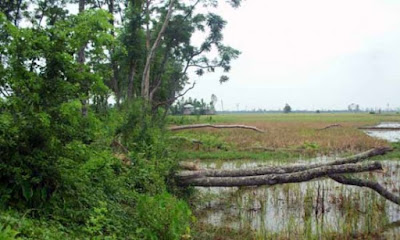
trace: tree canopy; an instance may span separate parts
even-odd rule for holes
[[[223,30],[227,23],[218,15],[212,11],[218,4],[217,0],[171,1],[137,0],[16,0],[18,1],[0,1],[0,211],[11,211],[7,217],[15,222],[0,218],[0,239],[4,235],[38,239],[75,239],[104,237],[109,238],[151,238],[177,239],[186,232],[191,214],[185,202],[176,198],[177,193],[168,179],[176,164],[167,154],[163,130],[164,119],[173,103],[187,91],[182,92],[191,81],[188,73],[193,70],[198,76],[221,69],[225,73],[230,71],[232,61],[240,55],[239,51],[223,43]],[[19,223],[35,227],[18,228],[17,232],[3,232],[3,225],[12,229],[26,216],[30,218]],[[203,32],[205,37],[199,46],[193,44],[192,39],[196,32]],[[154,215],[160,215],[159,223],[152,225]],[[234,7],[240,6],[240,1],[227,1]],[[219,80],[224,83],[228,78],[223,74]],[[50,219],[45,225],[40,219]]]

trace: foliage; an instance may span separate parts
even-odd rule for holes
[[[283,112],[286,113],[290,113],[292,110],[289,104],[286,104],[284,108],[283,107]]]
[[[210,103],[206,103],[202,98],[200,101],[196,99],[193,99],[189,97],[187,100],[183,98],[179,100],[170,108],[172,116],[173,115],[181,115],[183,114],[188,115],[186,114],[195,115],[210,115],[215,114],[215,101],[212,99]],[[189,107],[189,112],[185,113],[185,108],[186,108]]]
[[[137,230],[141,239],[180,239],[184,232],[185,233],[190,232],[189,223],[191,220],[191,212],[186,203],[179,201],[167,194],[163,194],[152,197],[144,195],[139,198],[138,205],[138,211],[140,226]]]
[[[0,239],[129,239],[146,238],[177,239],[190,236],[191,213],[186,203],[176,197],[180,190],[171,177],[177,167],[177,162],[170,157],[170,146],[164,131],[165,119],[170,105],[177,99],[176,94],[183,89],[188,82],[187,69],[192,68],[200,75],[220,69],[228,73],[232,61],[241,53],[237,50],[223,44],[223,32],[226,22],[215,13],[202,14],[195,11],[199,4],[212,9],[218,1],[177,2],[173,7],[173,15],[151,62],[151,101],[141,101],[140,80],[150,45],[159,32],[168,7],[164,2],[112,0],[108,1],[56,0],[46,1],[42,0],[22,1],[1,1],[0,6],[0,209]],[[205,36],[200,46],[193,46],[190,40],[195,32],[204,32]],[[68,6],[79,4],[79,14],[73,14]],[[240,0],[230,1],[233,7],[239,6]],[[218,54],[212,59],[208,56],[215,50]],[[222,75],[220,82],[226,81],[228,76]],[[209,107],[213,107],[216,101],[214,97]]]

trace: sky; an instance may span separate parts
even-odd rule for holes
[[[222,110],[282,109],[287,102],[294,110],[310,110],[347,109],[348,104],[355,103],[364,108],[400,109],[400,1],[396,0],[244,0],[240,8],[234,9],[227,4],[221,4],[216,11],[228,22],[224,32],[224,43],[242,51],[240,57],[232,63],[232,69],[229,73],[230,81],[221,85],[218,80],[221,73],[209,73],[201,77],[191,74],[191,81],[196,81],[196,87],[185,96],[210,101],[212,93],[218,97],[217,110]],[[193,38],[194,42],[201,40]]]

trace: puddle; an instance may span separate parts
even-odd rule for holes
[[[382,130],[365,130],[364,132],[368,135],[372,137],[373,137],[389,141],[390,142],[396,142],[400,141],[400,131]],[[375,127],[380,128],[400,128],[400,123],[398,122],[384,122],[375,126]]]
[[[375,233],[386,238],[400,234],[399,222],[400,218],[400,207],[386,200],[371,190],[358,187],[347,186],[339,184],[329,179],[320,179],[314,181],[265,187],[219,188],[214,187],[206,188],[198,187],[198,193],[201,200],[195,211],[199,221],[216,226],[226,226],[237,229],[250,227],[262,235],[269,236],[276,234],[292,238],[302,236],[306,233],[319,238],[328,233],[338,233],[351,234],[355,236],[359,233]],[[400,165],[394,161],[381,161],[387,171],[383,173],[368,173],[356,174],[361,178],[377,181],[396,194],[400,189]],[[280,165],[275,162],[255,162],[237,160],[226,162],[208,162],[202,163],[204,168],[233,169],[256,167],[262,165]],[[319,157],[308,162],[317,162],[331,160],[333,158]]]

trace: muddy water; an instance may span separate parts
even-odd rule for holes
[[[386,140],[390,142],[396,142],[400,141],[400,131],[391,131],[373,130],[366,130],[365,133],[372,137],[374,137]],[[400,123],[396,122],[384,122],[374,126],[376,127],[380,127],[385,128],[389,127],[394,128],[400,128]]]
[[[252,229],[261,237],[274,238],[278,236],[292,239],[311,238],[322,239],[326,237],[332,237],[336,238],[341,234],[347,238],[361,238],[370,237],[380,239],[400,239],[400,206],[386,200],[372,190],[358,187],[341,185],[329,179],[321,179],[309,182],[281,185],[270,187],[263,186],[259,187],[227,188],[197,188],[199,199],[197,206],[196,213],[200,222],[216,226],[226,226],[237,229]],[[394,161],[381,161],[386,171],[379,173],[368,173],[356,174],[361,178],[377,181],[394,193],[400,193],[400,162]],[[206,161],[201,164],[203,168],[228,169],[251,168],[268,165],[281,165],[277,162],[264,162],[237,160],[230,161]],[[322,162],[335,159],[322,156],[306,162]],[[400,131],[396,131],[396,138],[400,136]],[[390,135],[382,135],[386,139]],[[389,140],[395,140],[391,135]]]
[[[400,229],[395,227],[387,229],[390,224],[400,221],[400,207],[384,199],[377,194],[368,189],[363,189],[358,187],[344,186],[329,179],[300,183],[283,185],[271,187],[220,188],[199,188],[199,194],[202,198],[202,204],[198,205],[197,213],[200,221],[217,226],[228,226],[234,228],[246,228],[250,227],[261,234],[295,234],[297,230],[300,236],[306,231],[317,236],[328,232],[347,233],[355,234],[362,232],[371,232],[393,236],[400,234]],[[386,171],[385,173],[363,174],[357,174],[362,178],[376,180],[394,192],[398,192],[400,188],[400,180],[399,163],[392,161],[383,161]],[[203,167],[212,168],[231,169],[253,167],[260,165],[278,165],[272,162],[262,164],[253,162],[232,161],[219,164],[214,162],[203,163]],[[327,161],[319,158],[314,161]]]

